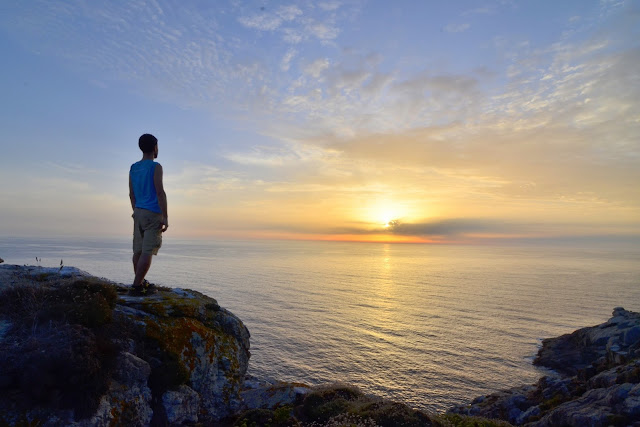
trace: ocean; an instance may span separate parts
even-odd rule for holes
[[[353,384],[365,392],[398,401],[420,409],[439,413],[454,405],[469,403],[475,397],[514,386],[534,383],[544,372],[531,364],[543,338],[553,337],[607,321],[616,306],[640,312],[640,249],[619,248],[521,247],[324,242],[222,241],[178,240],[166,236],[164,246],[154,261],[147,278],[156,284],[197,290],[212,297],[243,320],[251,334],[250,374],[261,379],[303,382],[312,385],[338,382]],[[34,239],[0,238],[0,256],[9,264],[53,266],[74,266],[97,276],[128,284],[132,281],[130,238],[94,239]]]

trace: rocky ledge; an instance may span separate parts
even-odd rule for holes
[[[0,266],[2,283],[0,299],[0,425],[96,426],[119,425],[176,425],[200,422],[210,424],[229,416],[241,408],[240,390],[243,386],[249,358],[249,332],[240,320],[211,298],[191,290],[161,288],[152,295],[130,296],[129,289],[69,267],[54,270],[35,267]]]
[[[554,374],[543,377],[534,385],[519,387],[475,399],[470,405],[453,408],[450,412],[504,420],[515,425],[538,426],[640,426],[640,314],[628,311],[622,308],[614,308],[613,317],[601,325],[580,329],[570,334],[544,340],[533,364],[553,370]]]

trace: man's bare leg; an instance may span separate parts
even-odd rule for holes
[[[134,253],[132,260],[133,264],[134,274],[134,276],[137,270],[137,265],[141,255],[141,253]]]
[[[141,286],[142,283],[147,273],[150,268],[152,259],[152,254],[134,254],[133,260],[135,276],[133,286]]]

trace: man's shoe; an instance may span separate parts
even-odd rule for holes
[[[153,294],[157,292],[156,285],[152,283],[149,282],[145,279],[142,284],[143,294],[148,295]]]
[[[129,295],[140,296],[148,295],[153,294],[157,292],[156,285],[147,281],[148,280],[144,279],[141,285],[135,286],[132,285],[129,292]]]
[[[155,284],[151,283],[145,279],[144,279],[142,283],[142,285],[143,287],[148,289],[151,288],[155,288],[156,286]]]
[[[142,286],[134,286],[132,285],[129,291],[129,295],[138,296],[140,296],[145,295],[146,291],[146,289]]]

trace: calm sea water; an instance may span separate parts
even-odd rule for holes
[[[405,402],[413,407],[433,411],[443,411],[454,405],[467,403],[474,397],[512,386],[533,383],[543,374],[531,364],[542,338],[555,336],[606,321],[616,305],[640,312],[640,250],[521,247],[435,246],[430,245],[315,242],[211,242],[165,239],[165,246],[155,259],[147,279],[159,284],[198,290],[212,297],[240,317],[251,331],[250,373],[261,378],[318,384],[339,381],[358,385],[363,391]],[[35,264],[38,256],[43,266],[69,265],[125,284],[132,281],[129,239],[39,240],[0,238],[0,256],[9,264]]]

